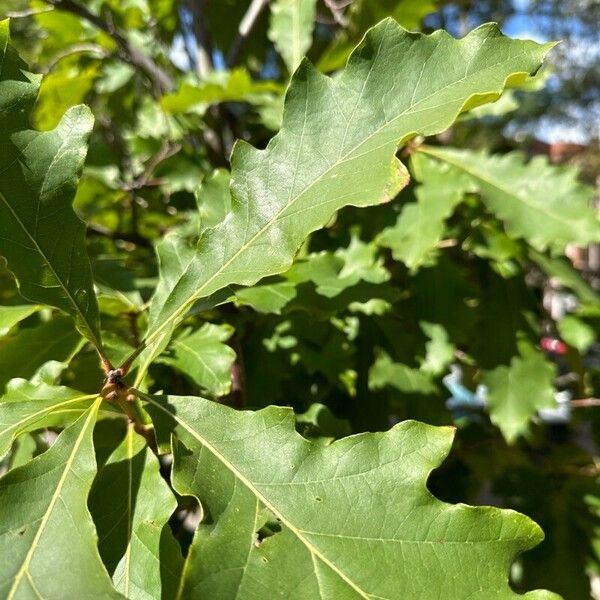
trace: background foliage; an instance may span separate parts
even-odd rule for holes
[[[600,229],[593,205],[598,145],[592,134],[576,158],[582,172],[531,154],[531,135],[550,118],[560,123],[593,119],[597,109],[594,58],[574,64],[569,49],[590,39],[597,1],[564,20],[566,4],[539,0],[518,9],[515,2],[321,1],[31,0],[7,0],[0,38],[0,319],[0,453],[0,555],[12,557],[0,587],[2,598],[63,597],[65,586],[80,598],[394,597],[507,598],[539,587],[525,597],[589,599],[599,574],[598,400],[600,382],[598,273],[577,271],[565,256],[566,249],[600,242]],[[445,29],[459,38],[486,20],[507,21],[519,10],[541,18],[544,33],[567,35],[567,43],[549,53],[548,68],[537,71],[551,45],[508,39],[494,26],[479,27],[460,43],[440,30],[427,37],[405,33],[388,16],[410,31]],[[113,373],[96,401],[108,371],[122,365],[132,397]]]

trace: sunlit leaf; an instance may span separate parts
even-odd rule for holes
[[[523,515],[491,508],[477,508],[440,502],[427,490],[426,481],[432,469],[438,466],[449,450],[453,436],[451,428],[437,428],[414,422],[403,422],[385,433],[355,435],[328,445],[309,442],[295,432],[292,411],[273,407],[254,413],[236,411],[199,398],[144,396],[163,440],[176,433],[173,482],[179,492],[199,496],[209,517],[199,527],[184,567],[180,597],[258,598],[271,597],[300,598],[360,598],[439,597],[439,589],[449,598],[521,598],[508,586],[507,567],[516,555],[541,541],[540,529]],[[526,598],[551,598],[546,592],[530,592]]]

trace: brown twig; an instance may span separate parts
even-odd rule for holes
[[[324,0],[324,3],[327,7],[331,13],[333,17],[335,22],[342,27],[346,27],[348,24],[348,20],[344,14],[343,9],[351,3],[347,1],[345,2],[337,3],[333,0]]]
[[[594,398],[590,397],[590,398],[577,399],[570,401],[570,405],[575,408],[584,407],[593,407],[600,406],[600,398]]]

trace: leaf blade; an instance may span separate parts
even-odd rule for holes
[[[407,183],[406,170],[394,156],[398,144],[417,134],[430,135],[446,129],[462,111],[498,97],[509,80],[522,79],[535,72],[551,45],[505,39],[494,25],[484,25],[462,40],[455,40],[442,31],[428,36],[407,32],[388,19],[370,31],[350,59],[347,67],[335,81],[318,73],[305,62],[296,70],[287,94],[282,128],[263,152],[239,141],[232,155],[232,211],[223,222],[202,236],[195,251],[190,248],[179,272],[164,273],[151,304],[149,326],[145,342],[150,354],[159,352],[177,324],[196,301],[235,284],[251,285],[265,276],[280,273],[290,266],[293,256],[306,236],[324,225],[335,211],[345,205],[366,206],[388,201]],[[404,75],[400,79],[398,65],[404,65]]]
[[[49,598],[63,597],[65,588],[78,596],[113,599],[122,598],[113,588],[98,555],[93,525],[86,506],[86,497],[96,470],[92,439],[92,431],[101,400],[97,401],[70,427],[61,434],[52,448],[29,463],[9,472],[0,482],[0,521],[2,525],[0,532],[0,547],[7,560],[4,579],[0,584],[0,590],[3,596],[11,600],[38,595]],[[40,480],[45,484],[32,497],[31,486],[40,486]]]
[[[83,106],[73,107],[66,112],[56,129],[44,133],[29,129],[29,115],[39,89],[40,78],[27,72],[26,67],[9,43],[8,20],[0,24],[0,46],[4,48],[0,78],[0,130],[7,141],[0,148],[0,252],[7,259],[9,268],[17,280],[21,294],[31,301],[55,306],[73,316],[79,330],[101,351],[98,309],[93,287],[90,263],[85,250],[85,226],[72,209],[72,203],[87,151],[87,142],[93,126],[93,118],[89,109]]]
[[[182,492],[198,494],[211,516],[189,554],[179,598],[197,597],[202,591],[219,589],[222,598],[245,597],[258,599],[267,588],[274,595],[293,598],[315,597],[315,591],[326,597],[370,598],[414,597],[427,588],[435,595],[442,585],[449,597],[518,598],[507,585],[506,567],[510,557],[535,545],[542,538],[539,528],[521,514],[490,508],[459,507],[441,503],[427,492],[424,480],[449,450],[452,434],[450,428],[437,428],[408,421],[385,433],[351,436],[327,446],[309,443],[294,432],[294,419],[290,410],[271,407],[255,413],[234,411],[200,398],[157,398],[141,394],[163,440],[174,431],[177,437],[174,482]],[[486,573],[464,568],[469,560],[486,562]],[[231,541],[230,528],[235,527],[246,554]],[[221,538],[221,544],[216,543],[203,555],[208,538]],[[274,533],[256,537],[273,520]],[[242,580],[232,582],[229,574],[241,571]],[[542,592],[530,593],[531,598],[553,597]],[[280,576],[282,563],[287,565],[285,582]],[[463,575],[453,578],[451,573],[458,568]],[[300,580],[306,586],[299,590],[294,587]],[[386,578],[376,576],[384,567]]]

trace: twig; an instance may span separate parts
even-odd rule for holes
[[[48,64],[44,67],[44,74],[48,73],[63,59],[78,53],[91,53],[96,54],[101,58],[106,58],[110,56],[110,53],[104,48],[96,44],[88,43],[83,43],[79,44],[76,44],[56,54]]]
[[[150,158],[143,172],[138,176],[134,180],[131,184],[124,186],[125,190],[130,191],[137,190],[147,186],[154,171],[160,163],[174,155],[182,148],[180,144],[172,145],[167,141],[165,141],[159,150],[154,156]]]
[[[50,6],[46,8],[32,9],[27,9],[19,11],[10,11],[6,13],[6,17],[11,18],[22,18],[50,12],[55,9]]]
[[[577,399],[570,401],[570,405],[575,408],[580,407],[593,407],[600,406],[600,398],[585,398],[583,399]]]
[[[206,9],[204,0],[188,0],[186,4],[192,16],[192,25],[193,31],[196,41],[196,54],[195,61],[197,74],[202,78],[206,77],[213,69],[212,51],[213,53],[212,43],[207,25]]]
[[[239,24],[237,35],[232,44],[228,54],[226,63],[228,68],[234,67],[237,63],[242,50],[250,33],[257,21],[261,13],[270,0],[252,0],[252,1],[245,14]]]
[[[348,25],[348,19],[344,16],[343,9],[351,2],[343,2],[338,4],[333,0],[324,0],[324,3],[330,11],[336,23],[341,26],[344,27]]]
[[[143,71],[152,84],[158,94],[162,94],[173,89],[174,83],[170,75],[159,66],[156,62],[133,45],[122,33],[116,29],[112,23],[91,12],[85,7],[72,0],[44,0],[55,8],[79,16],[107,34],[115,41],[119,49],[119,54],[122,59]]]

